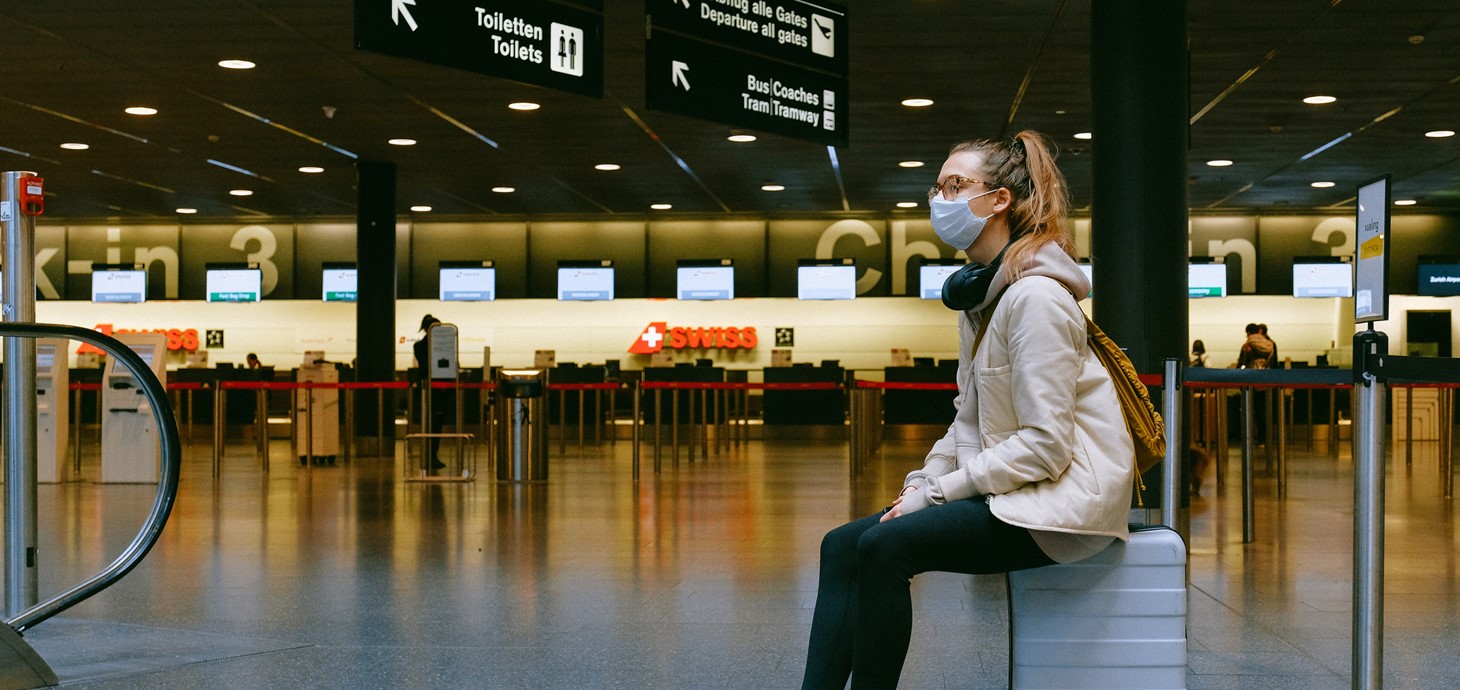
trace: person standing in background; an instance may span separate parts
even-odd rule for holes
[[[1262,334],[1262,328],[1258,324],[1250,323],[1244,328],[1247,336],[1239,351],[1239,356],[1236,367],[1246,369],[1265,369],[1270,367],[1275,351],[1275,347],[1271,340]]]
[[[1193,342],[1191,358],[1190,356],[1189,367],[1207,367],[1208,357],[1202,340],[1198,339]]]
[[[409,378],[416,389],[417,400],[425,402],[425,396],[430,395],[430,421],[422,420],[422,427],[425,432],[433,435],[427,445],[427,454],[422,463],[431,470],[441,469],[446,466],[438,457],[440,441],[438,434],[443,431],[448,406],[453,403],[448,390],[437,391],[431,387],[429,331],[433,325],[441,323],[439,319],[427,313],[422,319],[420,329],[422,334],[420,339],[413,344],[414,364]]]

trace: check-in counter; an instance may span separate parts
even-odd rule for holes
[[[691,366],[677,366],[673,367],[652,367],[642,370],[642,382],[680,382],[721,383],[725,381],[725,370],[721,367]],[[680,424],[692,423],[690,417],[692,406],[695,411],[695,422],[707,418],[702,401],[708,398],[709,392],[700,390],[681,390],[678,395],[679,417]],[[646,423],[656,423],[654,396],[657,392],[652,390],[644,393],[643,413]],[[672,402],[675,397],[672,390],[662,390],[659,404],[666,421],[671,420],[673,412]]]
[[[841,434],[846,418],[846,399],[844,390],[839,388],[824,390],[765,390],[762,404],[764,428],[763,433],[771,436],[813,433],[810,427],[824,427],[835,435]],[[773,367],[762,370],[765,384],[792,383],[842,383],[846,372],[841,366],[826,366],[795,365],[791,367]]]
[[[888,388],[883,393],[883,410],[884,434],[907,437],[941,436],[953,420],[955,411],[953,403],[957,391],[949,390],[907,390]],[[957,360],[950,360],[947,365],[931,366],[887,367],[884,371],[884,381],[888,383],[927,383],[956,384]]]
[[[600,391],[563,390],[551,391],[548,397],[550,424],[579,424],[579,410],[589,421],[603,419],[602,407],[609,403]],[[549,387],[564,384],[598,384],[607,382],[606,367],[599,365],[579,366],[575,364],[563,363],[553,368],[549,375]]]

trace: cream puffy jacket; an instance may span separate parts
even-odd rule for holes
[[[1046,532],[1128,538],[1128,520],[1134,474],[1133,446],[1110,376],[1088,345],[1085,318],[1073,295],[1088,295],[1091,286],[1078,265],[1054,244],[1046,244],[1019,280],[1008,286],[991,315],[972,310],[959,316],[960,352],[955,418],[946,435],[933,446],[922,469],[909,474],[906,486],[923,487],[933,504],[985,494],[993,513],[1006,523]],[[995,278],[984,306],[1008,283],[1002,270]],[[977,333],[987,320],[987,332],[975,357],[969,358]]]

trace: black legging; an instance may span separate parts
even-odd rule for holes
[[[983,496],[937,505],[881,523],[881,512],[846,524],[827,533],[821,545],[819,587],[802,690],[843,690],[850,674],[853,690],[896,688],[909,644],[912,620],[910,578],[932,570],[984,575],[1053,564],[1025,529],[1008,525],[993,516]]]

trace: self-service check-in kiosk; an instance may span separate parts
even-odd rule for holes
[[[149,403],[132,372],[113,357],[108,356],[103,375],[102,400],[103,412],[101,442],[101,482],[106,483],[155,483],[159,481],[160,461],[159,433]],[[166,336],[157,333],[118,334],[117,339],[140,356],[160,382],[166,385]]]
[[[303,466],[312,456],[316,462],[333,464],[340,451],[339,396],[338,390],[333,388],[300,388],[294,394],[296,455]],[[338,371],[333,363],[325,361],[323,351],[307,351],[295,378],[298,383],[339,383]]]
[[[69,341],[61,339],[39,339],[36,345],[37,447],[37,482],[42,483],[55,483],[69,479],[67,457],[70,417],[69,371],[67,346]]]

